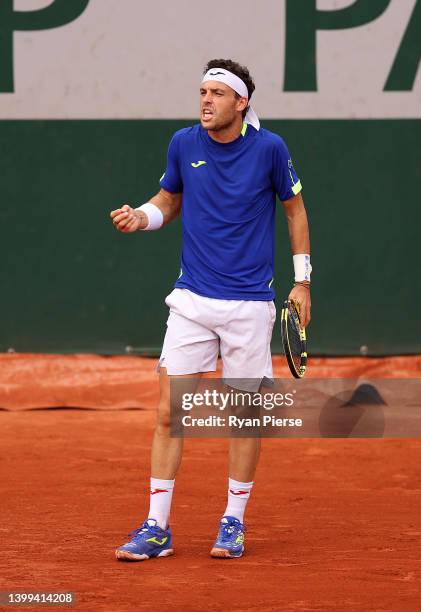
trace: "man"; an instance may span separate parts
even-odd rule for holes
[[[140,560],[173,554],[169,517],[175,478],[181,459],[183,439],[169,437],[170,377],[199,376],[204,372],[215,370],[219,349],[221,354],[224,378],[263,379],[272,377],[270,342],[276,313],[273,301],[274,225],[277,192],[285,210],[293,255],[296,282],[288,297],[299,303],[303,327],[310,321],[310,248],[307,218],[301,194],[301,186],[285,144],[279,136],[260,128],[259,120],[248,103],[255,88],[248,69],[230,60],[212,60],[206,66],[200,89],[200,124],[177,131],[169,144],[167,168],[160,182],[160,192],[136,210],[126,204],[110,214],[114,224],[121,233],[158,229],[178,216],[182,206],[183,245],[180,274],[173,291],[166,300],[170,313],[160,361],[160,398],[156,428],[152,445],[150,507],[148,518],[139,529],[132,532],[133,538],[115,551],[118,559]],[[244,550],[244,512],[252,487],[260,450],[260,439],[237,438],[230,440],[228,500],[211,556],[229,558],[240,557]]]

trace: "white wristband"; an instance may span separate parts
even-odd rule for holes
[[[310,282],[310,278],[312,269],[310,262],[310,254],[297,254],[293,256],[293,260],[295,276],[295,281],[298,282],[302,281],[306,281]]]
[[[151,231],[160,229],[162,226],[164,221],[162,212],[157,206],[152,203],[148,202],[135,209],[142,212],[147,215],[148,223],[147,227],[141,229],[145,231]]]

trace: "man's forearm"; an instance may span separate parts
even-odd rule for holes
[[[307,217],[305,209],[303,211],[295,215],[290,219],[288,219],[288,228],[292,253],[293,255],[303,253],[310,254],[310,247],[309,230]]]
[[[310,244],[308,220],[305,208],[301,198],[294,206],[286,208],[285,212],[287,220],[292,254],[294,255],[303,253],[310,254]]]
[[[163,216],[163,224],[165,225],[169,223],[173,220],[180,214],[181,208],[181,194],[171,194],[162,190],[159,192],[149,200],[150,202],[159,208]]]

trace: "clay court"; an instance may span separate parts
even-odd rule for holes
[[[76,592],[76,610],[120,611],[156,608],[182,610],[247,610],[256,609],[295,611],[362,610],[382,612],[418,610],[421,575],[420,545],[421,537],[419,465],[421,461],[421,440],[352,439],[263,440],[263,452],[247,514],[246,554],[239,560],[213,560],[208,555],[225,499],[227,440],[186,440],[183,463],[177,482],[172,520],[175,556],[142,563],[117,563],[113,551],[141,521],[148,503],[149,451],[155,417],[154,407],[158,394],[157,380],[153,372],[156,360],[124,357],[2,355],[0,382],[2,445],[1,461],[2,551],[0,590]],[[344,359],[336,361],[342,374],[356,377],[370,370],[370,377],[415,377],[420,368],[420,357],[380,359]],[[314,358],[310,372],[314,376],[328,376],[333,362]],[[287,374],[282,358],[274,358],[276,376]],[[269,487],[269,479],[276,477],[276,491]]]
[[[8,593],[73,593],[77,612],[175,611],[350,612],[421,612],[421,285],[419,281],[421,94],[421,0],[215,0],[211,3],[125,0],[0,0],[0,260],[3,266],[0,307],[0,611],[18,607],[2,605]],[[158,355],[169,373],[170,407],[190,411],[179,399],[176,376],[213,368],[218,348],[224,360],[224,386],[235,390],[231,375],[269,384],[271,336],[276,391],[300,383],[301,398],[280,406],[281,421],[262,442],[262,455],[254,477],[258,443],[248,440],[228,457],[229,439],[221,435],[186,436],[180,472],[175,469],[181,445],[164,434],[149,463],[159,397]],[[115,552],[149,516],[155,518],[134,539],[138,557],[172,552],[168,520],[175,473],[176,477],[170,520],[175,555],[138,562],[116,561]],[[245,516],[245,553],[239,559],[215,559],[208,553],[242,553],[243,512],[253,485]],[[175,286],[191,295],[182,305],[170,297]],[[258,417],[238,435],[263,431]],[[215,381],[186,381],[195,391]],[[290,419],[308,426],[285,433]],[[234,427],[229,419],[224,432],[231,437]],[[247,320],[239,311],[261,313]],[[28,611],[45,610],[45,605],[29,605]],[[177,434],[172,410],[171,435]]]

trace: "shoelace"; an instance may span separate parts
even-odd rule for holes
[[[162,530],[157,526],[151,526],[145,521],[140,528],[134,530],[127,535],[135,537],[133,539],[137,541],[142,540],[146,537],[144,536],[151,534],[156,535],[160,534]]]

